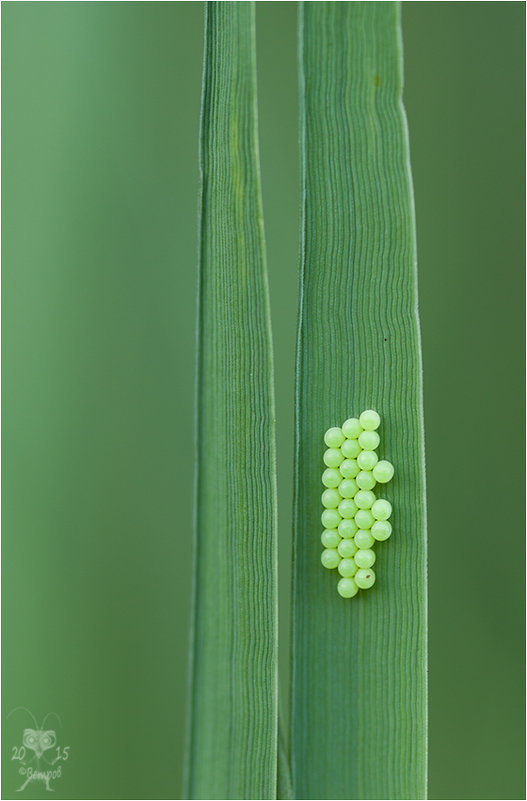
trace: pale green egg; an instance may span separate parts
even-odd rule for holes
[[[357,439],[361,432],[362,432],[363,428],[357,418],[350,418],[346,420],[342,426],[342,431],[348,439]]]
[[[370,510],[358,510],[355,516],[355,522],[359,529],[365,530],[370,529],[374,522],[374,518]]]
[[[357,461],[351,459],[347,459],[342,462],[339,469],[342,476],[346,478],[353,478],[357,476],[359,472],[359,467]]]
[[[385,541],[391,536],[392,532],[392,524],[388,521],[378,520],[373,524],[371,528],[371,532],[374,537],[377,541]]]
[[[358,473],[355,480],[360,489],[365,490],[371,490],[376,486],[376,481],[374,477],[372,472],[363,470]]]
[[[334,549],[338,547],[342,540],[336,529],[327,529],[323,531],[321,537],[321,541],[325,548],[330,549]]]
[[[340,502],[338,507],[338,511],[341,517],[345,519],[350,519],[354,517],[357,511],[357,506],[353,499],[345,499]]]
[[[383,499],[378,499],[373,505],[371,510],[373,515],[376,520],[386,521],[391,516],[392,512],[392,506],[390,502]]]
[[[369,471],[373,470],[378,461],[378,456],[374,450],[362,450],[357,457],[357,463],[361,470]]]
[[[359,422],[363,429],[368,431],[372,431],[378,428],[380,424],[381,420],[380,416],[376,411],[372,410],[366,410],[360,415]]]
[[[355,555],[354,560],[358,568],[364,569],[371,567],[375,563],[376,557],[375,552],[371,549],[359,549]]]
[[[321,561],[324,567],[328,569],[334,569],[340,564],[341,558],[336,549],[325,549],[321,555]]]
[[[364,490],[360,490],[354,497],[354,501],[359,509],[370,509],[376,500],[376,496],[373,492]]]
[[[359,436],[358,440],[359,446],[365,450],[375,450],[378,446],[380,442],[380,437],[376,431],[363,431]]]
[[[357,551],[357,548],[353,540],[354,539],[342,539],[338,545],[337,549],[341,557],[346,558],[350,558],[354,556]]]
[[[370,568],[365,569],[358,569],[354,577],[354,580],[358,587],[362,589],[368,589],[372,587],[375,582],[376,577],[374,571]]]
[[[328,467],[333,468],[337,468],[343,462],[344,458],[339,448],[330,448],[325,451],[323,458],[324,462]]]
[[[355,459],[361,451],[361,447],[358,441],[353,439],[346,439],[341,446],[341,451],[344,457],[350,459]]]
[[[358,591],[358,587],[353,578],[343,578],[338,581],[337,589],[338,593],[344,598],[351,598],[355,596]]]
[[[355,480],[351,478],[342,480],[338,487],[338,490],[343,499],[344,498],[349,499],[354,497],[357,493],[359,488]]]
[[[344,441],[345,437],[341,429],[337,427],[332,427],[326,431],[324,438],[326,445],[330,448],[339,448]]]
[[[373,475],[376,480],[380,483],[385,483],[389,482],[392,478],[394,474],[394,468],[391,462],[385,460],[381,460],[374,466],[373,471]]]
[[[358,529],[357,525],[353,519],[343,519],[338,526],[338,532],[341,537],[345,539],[349,539],[353,537],[356,533]]]
[[[354,542],[358,549],[370,549],[375,541],[372,535],[370,530],[361,529],[355,534],[354,538]]]
[[[325,509],[321,516],[321,522],[325,529],[336,529],[341,521],[341,516],[336,509]]]
[[[322,494],[321,498],[323,506],[327,508],[332,509],[337,508],[342,499],[342,497],[337,489],[326,489]]]
[[[344,577],[349,578],[353,576],[357,571],[357,564],[353,558],[343,558],[340,562],[338,566],[338,572]]]
[[[322,482],[326,487],[331,488],[336,488],[342,480],[342,476],[339,470],[334,468],[328,468],[323,472],[322,477]]]

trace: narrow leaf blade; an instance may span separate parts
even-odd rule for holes
[[[201,166],[202,174],[198,357],[196,530],[195,586],[186,798],[276,798],[277,744],[277,632],[276,497],[272,357],[257,140],[254,9],[252,3],[207,3],[201,131]]]
[[[292,720],[292,762],[294,798],[426,798],[426,540],[420,336],[417,311],[415,227],[406,122],[402,102],[402,52],[398,3],[331,3],[315,2],[300,4],[303,181],[303,255],[297,374],[296,487],[294,548]],[[320,566],[322,440],[325,430],[368,408],[377,409],[382,419],[380,456],[395,463],[395,477],[382,494],[393,504],[393,537],[377,547],[376,587],[347,600],[336,594],[338,576]]]

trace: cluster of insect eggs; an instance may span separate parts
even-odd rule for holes
[[[321,518],[324,529],[321,539],[325,549],[321,556],[321,563],[328,569],[337,569],[341,576],[337,589],[341,597],[350,598],[356,595],[359,589],[369,589],[375,582],[375,574],[372,567],[377,557],[372,547],[376,541],[383,541],[389,538],[392,532],[392,527],[389,521],[392,511],[390,501],[377,499],[373,490],[377,483],[384,484],[391,480],[395,471],[390,461],[379,460],[376,452],[380,439],[377,429],[381,422],[379,414],[373,410],[366,410],[358,418],[350,418],[340,427],[333,427],[327,430],[324,439],[328,448],[324,454],[325,469],[321,480],[326,488],[322,495],[322,503],[325,508]]]

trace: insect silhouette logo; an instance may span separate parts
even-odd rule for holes
[[[31,718],[34,727],[23,728],[20,744],[12,746],[11,761],[18,766],[18,773],[21,778],[21,783],[16,792],[23,792],[28,785],[36,783],[43,784],[46,790],[50,792],[54,789],[52,784],[63,776],[63,764],[69,760],[70,745],[60,745],[56,727],[51,729],[54,720],[62,728],[62,723],[60,718],[56,713],[52,712],[46,714],[40,725],[34,715],[26,707],[17,707],[9,713],[8,717],[16,713],[23,713]]]

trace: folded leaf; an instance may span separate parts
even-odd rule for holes
[[[258,156],[256,95],[254,11],[253,3],[207,3],[201,134],[201,221],[198,352],[196,530],[195,581],[190,711],[185,798],[260,799],[276,798],[277,775],[277,629],[276,496],[272,356]]]

